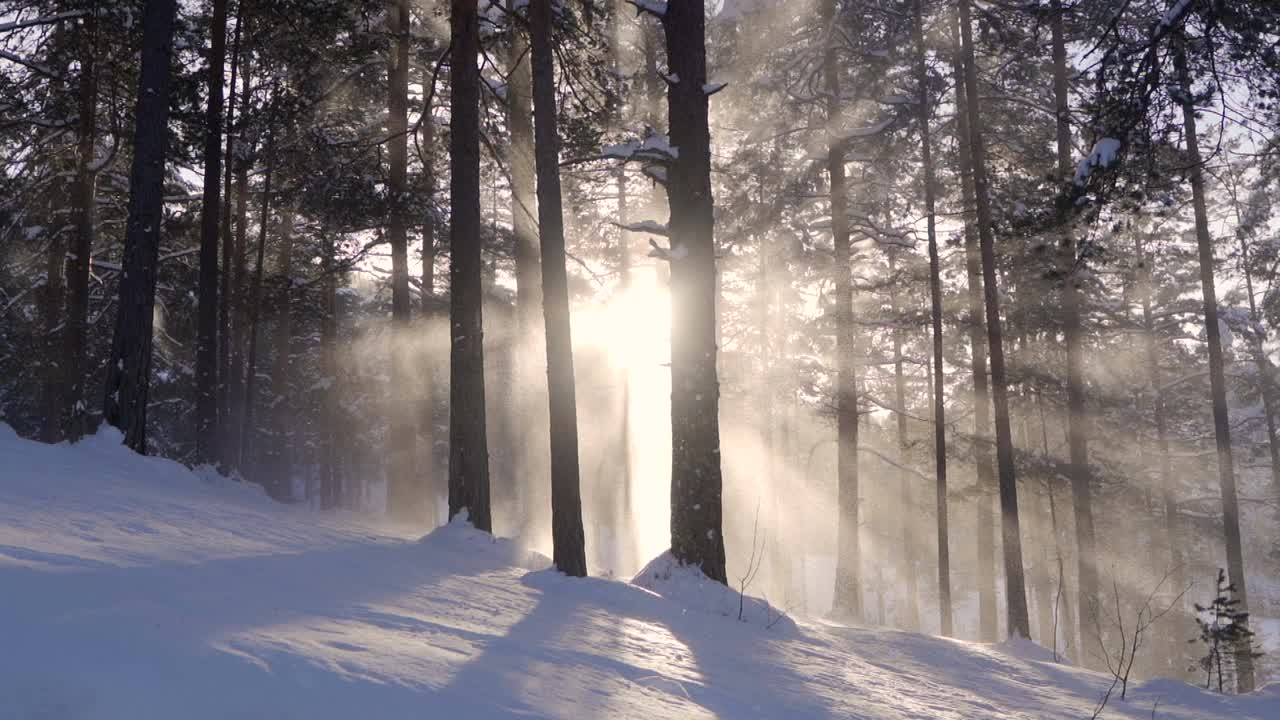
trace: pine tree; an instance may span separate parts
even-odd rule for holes
[[[147,407],[150,384],[153,316],[160,234],[163,217],[163,198],[169,107],[170,61],[177,0],[147,0],[143,17],[143,40],[136,109],[124,269],[107,378],[103,417],[105,421],[123,431],[125,445],[144,455],[147,450]]]

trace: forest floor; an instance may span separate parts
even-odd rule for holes
[[[171,461],[132,455],[108,432],[69,448],[27,442],[0,426],[0,717],[22,719],[430,718],[919,718],[1090,718],[1111,678],[1053,663],[1035,646],[982,645],[881,629],[843,627],[818,620],[778,618],[762,602],[747,606],[747,622],[737,620],[737,596],[655,563],[637,584],[599,578],[573,581],[545,568],[547,559],[457,523],[420,538],[371,518],[274,504],[253,487],[190,471]],[[1176,681],[1158,680],[1131,687],[1127,699],[1111,698],[1102,718],[1280,718],[1280,685],[1243,697],[1224,697]]]

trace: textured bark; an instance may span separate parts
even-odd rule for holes
[[[964,65],[957,29],[956,51],[953,55],[953,74],[959,111],[956,117],[959,170],[964,218],[964,234],[968,306],[968,330],[971,353],[971,371],[973,387],[974,431],[973,451],[975,456],[977,485],[977,550],[979,605],[979,639],[986,643],[998,641],[997,599],[995,571],[993,502],[996,491],[996,478],[990,450],[991,427],[983,310],[981,261],[973,215],[974,199],[967,98],[964,83]]]
[[[932,394],[931,401],[934,420],[935,496],[940,624],[941,634],[947,637],[953,635],[953,619],[949,555],[945,396],[942,317],[943,305],[936,226],[936,174],[932,156],[931,128],[932,102],[929,92],[927,58],[924,38],[922,0],[914,0],[913,36],[916,47],[916,78],[919,89],[918,121],[920,126],[930,277],[929,283],[930,295],[932,343]]]
[[[452,78],[450,152],[451,186],[450,198],[451,298],[450,336],[451,340],[449,510],[450,518],[465,509],[476,529],[492,531],[486,431],[482,301],[483,288],[481,251],[479,86],[480,78],[476,62],[479,50],[477,0],[451,0]]]
[[[125,445],[140,453],[146,453],[146,420],[151,362],[153,315],[160,232],[162,220],[170,79],[169,68],[177,0],[148,0],[144,10],[140,79],[135,110],[134,155],[130,178],[130,193],[123,268],[117,314],[105,391],[103,421],[123,431]]]
[[[1248,597],[1240,525],[1240,516],[1231,445],[1230,430],[1214,273],[1213,240],[1210,233],[1201,157],[1198,141],[1196,120],[1187,61],[1184,47],[1185,39],[1180,35],[1175,41],[1174,60],[1179,84],[1189,176],[1192,189],[1203,301],[1203,310],[1208,350],[1214,425],[1225,533],[1228,579],[1235,589],[1233,596],[1239,603],[1236,609],[1244,614],[1248,612]],[[1235,656],[1238,692],[1244,693],[1252,691],[1254,684],[1253,659],[1246,643]]]
[[[559,170],[559,138],[557,120],[550,0],[531,0],[528,13],[531,31],[534,100],[535,108],[537,193],[548,373],[551,463],[551,495],[553,558],[557,569],[570,576],[583,577],[587,574],[580,490],[576,402],[562,204]]]
[[[1067,360],[1067,429],[1069,452],[1069,468],[1075,521],[1078,567],[1078,606],[1081,610],[1082,635],[1095,636],[1098,619],[1098,587],[1090,469],[1088,457],[1088,423],[1085,413],[1085,393],[1083,371],[1083,335],[1081,320],[1079,280],[1073,272],[1077,262],[1073,232],[1064,222],[1062,244],[1065,268],[1063,273],[1062,308]],[[1060,182],[1067,182],[1073,175],[1066,53],[1063,23],[1063,9],[1059,0],[1053,0],[1051,25],[1058,173]],[[1067,213],[1065,207],[1060,216],[1065,220]]]
[[[97,67],[98,38],[96,3],[91,7],[96,11],[85,19],[82,26],[80,69],[78,84],[77,161],[75,196],[73,203],[75,231],[65,267],[67,294],[64,331],[65,397],[66,437],[74,442],[88,433],[88,415],[84,397],[85,379],[88,373],[87,346],[90,270],[97,225],[96,202],[96,183],[98,170],[96,162],[98,72]]]
[[[669,142],[680,151],[670,165],[667,191],[670,205],[671,277],[672,472],[671,483],[671,551],[682,564],[698,567],[712,580],[727,582],[722,524],[722,484],[719,430],[715,293],[716,279],[712,190],[710,179],[710,144],[705,43],[705,10],[703,2],[670,3],[662,19],[669,71],[680,80],[668,84]]]
[[[221,189],[223,90],[227,27],[227,0],[214,0],[207,84],[208,96],[205,119],[204,168],[200,231],[196,371],[196,456],[198,462],[214,462],[218,455],[219,433],[217,392],[218,376],[218,262]]]
[[[414,469],[416,424],[413,406],[402,399],[411,383],[411,358],[406,346],[410,330],[410,304],[407,240],[408,78],[409,74],[410,14],[408,0],[390,0],[386,29],[392,39],[388,65],[388,187],[390,210],[387,234],[392,260],[392,330],[390,334],[391,363],[390,428],[390,452],[387,503],[389,514],[405,521],[421,520],[426,511],[422,478]]]
[[[1010,636],[1030,638],[1030,633],[1023,570],[1015,472],[1003,347],[991,205],[989,195],[982,121],[978,102],[970,102],[967,107],[973,180],[982,267],[988,344],[996,438],[998,480],[1006,589],[1008,631]],[[971,99],[979,97],[977,72],[971,28],[971,0],[960,0],[960,18],[964,57],[966,94]]]

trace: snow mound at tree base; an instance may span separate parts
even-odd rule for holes
[[[770,605],[766,600],[750,596],[710,579],[698,568],[683,564],[668,550],[649,562],[632,580],[632,584],[650,591],[686,609],[718,615],[784,633],[794,632],[797,628],[795,622],[784,612]]]

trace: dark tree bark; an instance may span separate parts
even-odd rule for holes
[[[126,445],[139,453],[146,453],[146,421],[151,362],[153,315],[160,232],[163,218],[163,198],[170,84],[169,66],[177,0],[147,0],[144,12],[140,78],[135,111],[134,156],[130,178],[130,194],[123,267],[117,315],[105,391],[103,420],[122,431]]]
[[[425,513],[425,500],[420,476],[414,470],[416,424],[413,406],[402,399],[402,393],[411,383],[411,359],[406,347],[410,330],[410,303],[407,240],[408,79],[409,73],[410,15],[408,0],[390,0],[386,27],[392,39],[388,65],[388,192],[390,196],[390,213],[387,234],[392,256],[392,325],[391,340],[390,455],[387,500],[388,513],[405,521],[420,521]]]
[[[671,550],[678,562],[701,569],[708,577],[722,583],[727,582],[722,524],[722,483],[719,436],[715,290],[716,280],[712,189],[710,181],[710,149],[705,42],[705,10],[703,2],[670,3],[662,17],[670,73],[679,80],[668,84],[669,142],[679,150],[669,169],[668,194],[670,207],[671,275],[672,474],[671,479]]]
[[[246,297],[249,291],[248,258],[249,171],[253,162],[248,134],[251,81],[247,55],[242,60],[240,98],[242,105],[242,117],[237,139],[240,144],[239,152],[233,153],[235,194],[235,231],[233,236],[232,257],[233,269],[230,296],[230,310],[232,325],[229,379],[231,421],[228,426],[229,452],[236,464],[246,455],[240,445],[244,437],[243,428],[246,409],[244,403],[247,375],[245,365],[245,340],[248,322]]]
[[[235,123],[242,29],[244,24],[244,0],[238,0],[231,52],[230,95],[227,102],[226,125],[227,140],[222,171],[221,211],[221,267],[219,297],[219,365],[217,376],[218,385],[220,462],[224,465],[230,465],[235,459],[232,439],[239,436],[233,429],[233,407],[239,403],[232,393],[233,300],[232,296],[233,256],[233,244],[231,206],[234,153],[236,142]]]
[[[1208,350],[1214,425],[1225,533],[1228,579],[1235,589],[1233,597],[1239,603],[1236,609],[1243,613],[1248,613],[1248,597],[1240,525],[1240,517],[1231,443],[1230,430],[1214,273],[1213,239],[1210,233],[1201,157],[1198,141],[1196,117],[1185,49],[1185,38],[1179,34],[1174,43],[1174,58],[1179,86],[1189,177],[1192,189],[1203,301],[1203,310]],[[1235,656],[1238,692],[1243,693],[1252,691],[1254,684],[1253,658],[1247,643],[1242,643]]]
[[[1098,587],[1090,469],[1088,457],[1088,425],[1085,413],[1085,393],[1083,371],[1083,336],[1081,320],[1079,280],[1074,272],[1077,260],[1072,229],[1064,224],[1062,246],[1064,261],[1062,307],[1067,359],[1067,424],[1069,463],[1076,533],[1078,568],[1078,602],[1081,623],[1088,623],[1088,630],[1082,625],[1081,634],[1095,635],[1098,611]],[[1071,135],[1063,9],[1059,0],[1053,0],[1051,28],[1053,55],[1053,72],[1056,120],[1056,136],[1059,182],[1069,182],[1073,175],[1071,155]],[[1067,219],[1068,213],[1065,207],[1060,217]]]
[[[466,509],[475,528],[492,531],[486,428],[482,304],[483,287],[481,250],[479,86],[480,80],[477,62],[479,49],[477,0],[451,0],[451,65],[452,81],[450,151],[451,183],[450,201],[451,295],[450,335],[451,343],[449,507],[450,518]]]
[[[529,10],[536,131],[537,194],[548,371],[548,391],[550,412],[551,487],[553,557],[557,569],[570,576],[584,577],[587,573],[580,491],[576,399],[559,167],[559,138],[557,120],[550,0],[531,0]]]
[[[62,227],[53,227],[45,266],[45,283],[42,289],[41,313],[43,324],[41,340],[43,358],[41,362],[41,416],[40,439],[48,444],[62,441],[64,434],[63,412],[66,370],[64,366],[65,359],[60,356],[65,298],[65,271],[67,250],[66,233]],[[55,216],[64,201],[62,193],[52,194],[51,215]]]
[[[269,131],[266,150],[266,165],[261,205],[261,215],[255,265],[251,288],[247,322],[248,346],[245,375],[243,409],[243,420],[240,426],[239,467],[244,468],[248,460],[257,470],[259,465],[254,461],[252,440],[255,434],[253,429],[257,389],[258,342],[263,294],[263,281],[265,258],[265,248],[270,221],[272,184],[274,172],[274,131]],[[262,484],[272,498],[279,500],[287,500],[289,489],[279,477],[269,474]]]
[[[272,410],[272,429],[275,440],[270,452],[274,461],[268,471],[285,483],[286,492],[291,491],[291,462],[295,447],[292,429],[294,422],[292,395],[289,390],[293,362],[291,345],[293,332],[292,318],[294,227],[296,214],[294,209],[286,209],[281,215],[278,227],[279,240],[275,278],[277,296],[272,311],[274,316],[272,340],[273,367],[271,372]]]
[[[989,196],[982,119],[978,103],[973,101],[966,107],[969,123],[970,147],[982,269],[996,436],[997,463],[1006,590],[1008,633],[1012,636],[1030,638],[1030,632],[1023,570],[1015,472],[1003,347],[991,207]],[[960,17],[965,69],[965,86],[968,99],[979,98],[977,72],[971,28],[971,0],[960,0]]]
[[[218,285],[219,280],[218,255],[221,183],[224,66],[225,62],[228,4],[227,0],[214,0],[207,80],[208,97],[205,119],[204,170],[200,233],[196,370],[196,456],[198,462],[215,462],[218,456],[219,432],[217,393]]]
[[[74,203],[75,229],[71,250],[66,261],[67,304],[65,314],[64,341],[66,428],[66,437],[74,443],[88,432],[88,415],[85,403],[85,378],[88,373],[87,346],[90,270],[97,225],[96,201],[96,184],[99,168],[96,161],[98,76],[97,69],[98,33],[97,2],[91,5],[92,12],[83,22],[79,45],[82,50],[78,83],[77,172]]]
[[[828,174],[834,250],[834,272],[835,303],[832,312],[836,324],[837,486],[837,550],[833,614],[843,620],[858,622],[863,617],[859,515],[859,474],[858,461],[859,423],[852,298],[853,290],[844,143],[831,139],[826,160]],[[842,113],[840,73],[838,46],[840,35],[834,26],[838,21],[836,0],[826,0],[821,9],[821,25],[827,37],[823,63],[824,82],[827,95],[827,118],[833,123]]]
[[[956,49],[952,59],[957,102],[957,142],[963,213],[968,306],[968,330],[971,353],[971,371],[973,386],[974,428],[973,449],[976,461],[977,495],[977,550],[979,605],[979,639],[985,642],[996,642],[998,633],[993,504],[997,485],[990,449],[991,427],[991,407],[987,374],[985,326],[982,292],[981,259],[973,213],[975,208],[967,97],[964,81],[964,65],[960,34],[957,28]]]
[[[331,509],[337,506],[341,493],[337,464],[339,460],[337,449],[341,433],[339,429],[339,385],[336,340],[337,332],[337,277],[334,240],[328,228],[321,226],[322,257],[322,305],[320,335],[320,356],[322,377],[329,385],[323,396],[323,408],[324,418],[321,426],[324,439],[320,471],[319,494],[322,509]]]
[[[940,626],[942,636],[953,635],[953,622],[949,557],[945,395],[943,355],[943,303],[940,273],[940,261],[936,233],[936,174],[932,156],[931,128],[932,100],[930,96],[927,60],[923,28],[922,0],[914,0],[913,36],[916,47],[916,78],[919,89],[918,121],[920,126],[922,161],[924,172],[924,194],[930,274],[931,329],[932,333],[932,404],[934,420],[934,446],[936,489],[937,542]]]

